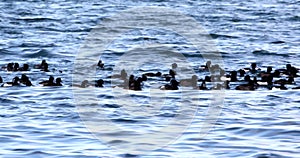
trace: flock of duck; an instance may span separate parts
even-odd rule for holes
[[[0,79],[1,87],[21,86],[33,86],[31,81],[29,77],[27,75],[23,74],[22,73],[21,77],[17,76],[14,77],[11,82],[3,82],[3,79],[0,75]],[[19,72],[17,71],[23,72],[30,71],[29,66],[28,64],[23,64],[23,68],[22,66],[21,68],[19,63],[8,63],[7,65],[2,67],[2,70],[5,70],[9,72]],[[52,76],[50,76],[48,80],[43,81],[39,82],[40,85],[45,86],[62,86],[62,79],[60,78],[56,78],[56,81],[55,78]],[[39,69],[42,71],[46,72],[50,72],[48,68],[48,63],[45,61],[47,60],[42,60],[41,64],[34,65],[33,68],[35,69]]]
[[[287,63],[285,68],[273,70],[271,66],[267,67],[265,71],[260,68],[258,68],[256,63],[252,63],[250,67],[232,71],[226,71],[217,64],[213,65],[211,61],[207,61],[206,64],[199,67],[199,72],[210,72],[211,75],[199,79],[197,75],[193,75],[191,78],[178,80],[176,77],[177,75],[177,63],[172,63],[171,68],[167,74],[163,74],[160,72],[152,72],[144,73],[140,76],[130,75],[128,78],[127,72],[123,69],[120,73],[107,77],[110,79],[119,79],[123,81],[123,84],[117,86],[127,89],[139,91],[142,90],[144,84],[149,78],[160,81],[166,82],[167,83],[159,87],[162,90],[178,90],[180,86],[183,87],[190,87],[201,90],[217,90],[224,89],[247,90],[252,91],[261,88],[272,90],[274,89],[287,90],[286,85],[291,85],[293,89],[300,89],[300,86],[296,86],[294,78],[299,77],[298,73],[299,69]],[[4,82],[0,75],[0,83],[2,83],[1,87],[16,86],[33,86],[28,76],[22,73],[21,77],[15,76],[11,82]],[[10,71],[29,71],[29,65],[24,63],[22,68],[18,63],[9,63],[1,68]],[[50,76],[48,80],[39,82],[40,85],[45,86],[62,86],[62,79]],[[73,85],[81,88],[85,88],[90,86],[103,87],[104,81],[103,79],[99,79],[90,84],[88,80],[84,80],[80,85]],[[41,64],[34,65],[33,68],[38,69],[45,72],[49,72],[48,65],[46,60],[42,60]],[[105,65],[100,59],[97,65],[100,69],[104,69]],[[212,85],[211,87],[207,87],[207,83]],[[200,82],[200,87],[198,84]],[[214,85],[210,83],[215,83]]]

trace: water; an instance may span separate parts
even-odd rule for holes
[[[251,62],[257,62],[259,67],[273,66],[277,68],[283,68],[287,62],[299,68],[300,26],[299,2],[294,0],[282,1],[276,0],[252,1],[242,2],[233,0],[227,1],[122,1],[98,1],[94,0],[62,1],[37,1],[0,1],[0,50],[1,56],[0,65],[4,66],[10,62],[28,63],[30,67],[39,63],[42,59],[46,59],[50,65],[51,72],[44,72],[34,69],[26,73],[31,79],[34,85],[52,75],[63,78],[64,87],[16,87],[0,88],[1,116],[0,143],[2,147],[0,151],[1,157],[145,157],[299,157],[300,152],[299,127],[299,91],[265,91],[243,92],[231,90],[227,90],[222,110],[215,125],[205,137],[201,137],[199,133],[213,95],[210,91],[202,92],[188,90],[186,94],[189,98],[183,102],[188,110],[197,110],[192,124],[186,129],[187,123],[193,115],[180,120],[174,119],[182,110],[180,92],[155,92],[162,95],[152,100],[148,97],[156,87],[164,82],[157,83],[155,79],[149,81],[145,83],[143,92],[130,91],[134,104],[133,108],[115,101],[115,94],[110,87],[110,80],[106,77],[111,74],[117,59],[126,51],[136,51],[135,47],[141,45],[146,46],[150,43],[158,43],[176,50],[185,56],[191,69],[204,63],[203,57],[195,52],[195,48],[175,33],[161,30],[142,29],[138,30],[132,30],[110,44],[106,51],[101,58],[106,63],[106,69],[97,71],[96,78],[103,78],[105,82],[105,88],[95,90],[95,96],[99,99],[101,104],[88,107],[92,110],[101,109],[116,125],[129,131],[119,133],[110,129],[103,127],[107,132],[100,133],[100,140],[87,129],[78,112],[77,101],[73,94],[72,79],[74,63],[82,43],[92,29],[109,17],[124,10],[138,6],[159,6],[170,7],[194,18],[210,33],[222,55],[225,70],[235,70],[242,67],[248,67]],[[156,143],[148,140],[142,144],[126,138],[144,137],[141,133],[148,134],[167,124],[171,126],[181,127],[179,138],[164,135],[159,141],[171,141],[166,147],[156,149],[152,152],[143,152],[142,145],[156,146]],[[156,63],[143,64],[140,69],[136,69],[131,72],[139,75],[142,71],[162,71],[166,74],[170,65]],[[20,76],[21,72],[7,72],[1,69],[0,74],[5,81],[9,81],[16,75]],[[126,152],[112,147],[134,147]],[[100,118],[92,112],[88,113],[92,118]],[[127,97],[121,95],[118,99],[122,100]],[[195,70],[196,75],[204,75]],[[158,108],[154,105],[164,105]],[[106,138],[112,139],[107,143]],[[150,54],[152,49],[147,49]],[[300,79],[295,79],[298,84]]]

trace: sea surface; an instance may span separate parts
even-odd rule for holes
[[[167,83],[154,77],[144,82],[143,91],[129,91],[118,87],[120,80],[112,80],[108,76],[119,72],[125,64],[139,63],[129,73],[138,76],[146,72],[157,72],[168,73],[172,62],[180,58],[179,66],[188,69],[181,77],[188,78],[195,74],[201,78],[208,74],[199,71],[198,66],[205,64],[205,59],[198,50],[177,32],[154,27],[157,23],[172,26],[178,19],[165,19],[153,24],[154,28],[138,28],[130,30],[113,39],[101,54],[91,61],[94,65],[100,58],[105,64],[104,70],[91,66],[95,79],[104,79],[104,88],[78,88],[72,84],[75,72],[80,72],[75,65],[82,60],[78,56],[85,54],[83,46],[93,29],[125,11],[137,7],[165,7],[176,11],[195,20],[212,38],[222,58],[223,68],[227,71],[248,67],[255,61],[263,71],[268,66],[283,68],[288,63],[300,68],[300,2],[296,0],[251,0],[247,1],[229,0],[126,0],[71,0],[53,0],[49,1],[39,0],[0,0],[0,66],[2,67],[11,62],[29,63],[31,70],[27,72],[8,72],[4,69],[0,69],[0,75],[6,83],[24,73],[30,77],[34,86],[30,87],[0,87],[0,157],[8,158],[27,157],[67,157],[71,158],[126,157],[172,157],[203,158],[226,157],[281,158],[300,157],[300,94],[298,90],[277,90],[239,91],[233,90],[236,85],[231,84],[231,89],[220,92],[195,90],[182,88],[177,91],[161,91],[158,87]],[[38,83],[49,78],[50,75],[62,78],[64,87],[42,87]],[[48,61],[50,72],[43,72],[32,67],[44,59]],[[119,30],[108,29],[99,31],[113,35]],[[136,21],[141,22],[149,17],[141,15]],[[190,23],[182,23],[181,30]],[[296,78],[296,84],[300,86],[300,80]],[[123,58],[130,51],[131,56]],[[163,55],[164,50],[171,51]]]

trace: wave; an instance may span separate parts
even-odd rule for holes
[[[276,56],[289,57],[289,54],[282,54],[266,51],[268,50],[256,50],[252,52],[252,54],[257,55],[265,55]]]
[[[53,57],[53,54],[50,52],[44,49],[41,49],[36,52],[30,53],[28,53],[24,54],[23,57],[28,58],[33,58],[48,57]]]

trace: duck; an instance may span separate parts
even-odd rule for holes
[[[225,81],[222,86],[226,89],[230,89],[230,85],[229,87],[230,81]]]
[[[42,84],[44,86],[54,86],[55,85],[54,81],[54,77],[53,76],[49,76],[49,79],[45,81],[40,82],[39,84]]]
[[[249,82],[251,81],[251,79],[249,75],[247,75],[244,77],[244,81]]]
[[[206,83],[204,79],[199,87],[199,90],[208,90],[207,86],[206,88]]]
[[[29,71],[29,65],[27,64],[23,64],[23,67],[19,68],[19,71]]]
[[[176,69],[178,67],[177,63],[174,63],[171,65],[172,69]]]
[[[160,87],[161,90],[178,90],[179,88],[178,89],[179,82],[174,79],[173,78],[170,82],[170,84],[166,84],[166,85]]]
[[[222,71],[226,72],[217,64],[213,65],[212,65],[209,70],[212,72],[210,73],[222,72]]]
[[[143,81],[142,77],[139,77],[135,80],[134,80],[132,84],[130,84],[129,88],[130,90],[141,91],[142,90],[141,85],[142,87],[142,81]]]
[[[273,74],[272,72],[272,76],[275,77],[280,77],[280,75],[281,75],[279,70],[275,70]]]
[[[41,70],[42,71],[46,72],[50,72],[48,68],[48,64],[46,63],[45,63]]]
[[[96,87],[103,87],[104,81],[101,79],[100,79],[96,81],[95,86]]]
[[[236,81],[238,81],[237,76],[237,71],[232,71],[231,70],[230,75],[223,76],[219,79],[222,81],[238,82]]]
[[[131,87],[135,86],[134,85],[135,80],[135,76],[134,75],[130,75],[129,77],[128,84],[128,88]]]
[[[162,77],[164,77],[166,81],[169,81],[173,78],[175,78],[176,72],[174,70],[170,69],[168,74],[163,74]]]
[[[251,63],[251,68],[244,68],[245,71],[249,71],[250,73],[254,74],[258,72],[257,65],[256,63]]]
[[[273,76],[271,75],[267,76],[265,76],[260,79],[262,80],[255,82],[260,86],[269,86],[273,84]]]
[[[268,66],[267,69],[267,71],[265,72],[261,72],[258,76],[262,77],[263,79],[263,77],[267,77],[271,75],[272,75],[272,67]]]
[[[247,76],[246,74],[245,79],[245,81],[249,82],[246,84],[242,84],[236,87],[235,89],[238,90],[246,90],[251,91],[257,89],[258,86],[256,76],[253,80],[253,82],[248,74]]]
[[[286,68],[284,69],[277,69],[277,70],[286,75],[293,77],[298,77],[297,73],[298,73],[299,70],[291,65],[292,64],[286,64]]]
[[[29,78],[29,77],[24,74],[22,74],[20,81],[20,83],[24,84],[26,86],[32,86],[32,84]]]
[[[197,83],[198,79],[197,75],[193,75],[190,79],[184,79],[180,80],[180,85],[182,86],[186,86],[197,87]]]
[[[245,73],[246,74],[245,70],[241,69],[238,70],[238,71],[240,75],[238,76],[243,77],[244,77]]]
[[[13,70],[14,71],[18,71],[19,69],[19,63],[14,63]]]
[[[16,76],[16,77],[13,78],[12,82],[8,82],[1,85],[1,87],[9,87],[16,86],[20,86],[20,81],[19,83],[20,79],[20,78]]]
[[[252,91],[256,89],[254,86],[255,85],[247,84],[243,84],[238,86],[234,89],[239,90],[241,90]]]
[[[282,79],[274,81],[274,84],[294,84],[294,77],[288,77],[288,80],[284,79]]]
[[[205,76],[204,81],[209,82],[211,82],[211,77],[209,76]]]
[[[163,74],[161,72],[153,73],[149,72],[151,73],[144,73],[143,75],[150,77],[159,77]]]
[[[100,61],[99,59],[97,66],[102,69],[104,69],[104,64],[101,59]]]
[[[176,70],[178,66],[177,63],[173,63],[171,66],[171,71],[172,69],[175,75],[177,74],[176,71]]]
[[[0,83],[3,83],[3,79],[0,75]]]
[[[6,68],[8,72],[9,71],[13,71],[14,69],[14,63],[8,63]]]
[[[211,67],[211,63],[212,65],[211,61],[207,61],[205,65],[201,65],[199,68],[199,70],[209,70]]]
[[[72,87],[85,88],[89,87],[90,85],[89,86],[89,81],[87,80],[83,80],[85,81],[82,81],[80,85],[78,84],[73,84]]]
[[[33,67],[36,69],[44,69],[45,64],[47,64],[46,60],[44,60],[46,59],[42,60],[41,64],[34,65]]]
[[[122,69],[120,73],[121,74],[115,74],[111,76],[108,76],[108,78],[119,78],[123,80],[127,78],[127,74],[125,70],[126,69]]]
[[[62,84],[62,79],[60,78],[56,78],[56,84],[55,82],[54,86],[62,86],[62,85],[61,82]]]

